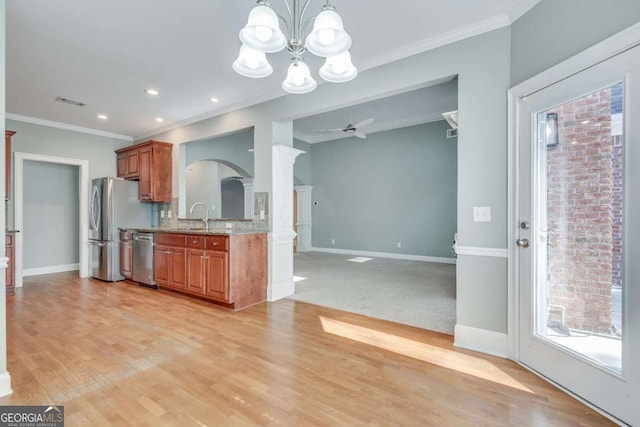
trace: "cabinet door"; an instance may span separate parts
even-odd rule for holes
[[[11,162],[12,158],[11,139],[16,132],[12,131],[5,131],[5,200],[9,200],[11,193]]]
[[[139,151],[137,148],[127,152],[127,170],[128,168],[127,176],[130,178],[137,178],[140,172],[139,169]]]
[[[170,252],[169,281],[169,286],[176,289],[184,290],[186,287],[186,249],[182,248],[171,248]]]
[[[223,301],[228,302],[228,255],[226,252],[210,251],[206,251],[207,280],[206,295],[207,296]]]
[[[6,294],[14,294],[14,267],[15,263],[14,256],[13,236],[9,235],[6,235],[6,245],[5,247],[6,251],[6,255],[9,259],[8,264],[6,271]]]
[[[128,241],[125,242],[121,241],[120,246],[120,271],[123,276],[127,279],[132,279],[133,252],[132,242]]]
[[[127,153],[121,153],[117,155],[117,176],[122,178],[126,178],[128,176],[127,157]]]
[[[139,196],[140,200],[149,201],[153,199],[152,190],[152,150],[151,146],[139,148]]]
[[[201,249],[189,249],[187,255],[187,284],[186,289],[190,292],[201,295],[205,295],[206,269],[206,260],[205,251]]]
[[[168,286],[169,282],[169,252],[167,247],[161,246],[156,246],[154,249],[154,278],[157,284],[161,286]]]

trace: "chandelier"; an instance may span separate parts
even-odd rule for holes
[[[313,91],[317,85],[301,55],[307,50],[317,56],[326,58],[324,65],[320,68],[319,73],[324,80],[337,83],[351,81],[357,74],[357,70],[352,63],[350,54],[351,38],[344,29],[342,19],[328,0],[326,2],[317,16],[303,20],[306,10],[311,0],[306,0],[300,9],[299,0],[293,0],[291,7],[288,0],[282,0],[286,7],[288,14],[286,18],[275,13],[268,0],[258,0],[256,5],[249,14],[247,25],[240,31],[239,36],[242,43],[238,57],[232,67],[238,74],[252,78],[262,78],[271,75],[273,70],[266,57],[266,53],[278,52],[285,48],[292,55],[286,79],[282,82],[282,88],[289,93],[302,94]],[[288,37],[280,30],[279,19],[284,24]],[[304,40],[304,34],[313,20],[313,28]]]

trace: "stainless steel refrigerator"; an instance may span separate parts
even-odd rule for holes
[[[120,261],[119,228],[149,228],[151,224],[151,205],[139,202],[138,191],[138,182],[125,180],[120,178],[107,177],[92,179],[90,196],[89,215],[90,230],[89,237],[92,277],[107,281],[116,281],[125,279],[120,273]]]

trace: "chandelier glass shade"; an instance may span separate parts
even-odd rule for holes
[[[345,30],[341,17],[327,0],[317,16],[305,20],[304,15],[311,0],[306,0],[300,8],[300,0],[292,0],[291,6],[288,0],[282,0],[286,7],[289,16],[284,17],[277,14],[271,7],[269,0],[258,0],[256,5],[249,14],[246,26],[240,32],[239,37],[242,43],[238,57],[232,67],[238,74],[252,78],[260,78],[270,76],[273,70],[266,57],[266,53],[276,53],[286,48],[291,55],[292,62],[288,68],[287,76],[281,86],[287,92],[298,94],[312,92],[318,85],[312,77],[308,66],[304,63],[302,55],[307,50],[317,56],[326,58],[325,64],[320,68],[319,73],[324,80],[337,83],[350,81],[357,76],[357,68],[352,64],[350,54],[351,38]],[[302,35],[313,20],[313,27],[305,39]],[[280,20],[287,30],[287,35],[280,30]]]

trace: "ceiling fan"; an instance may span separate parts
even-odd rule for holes
[[[346,133],[351,134],[359,138],[363,139],[367,138],[367,135],[359,129],[372,123],[374,120],[373,118],[369,118],[361,121],[355,124],[356,125],[352,124],[351,113],[351,107],[349,107],[349,119],[348,123],[345,127],[332,129],[317,130],[314,132],[328,133],[341,131]]]

